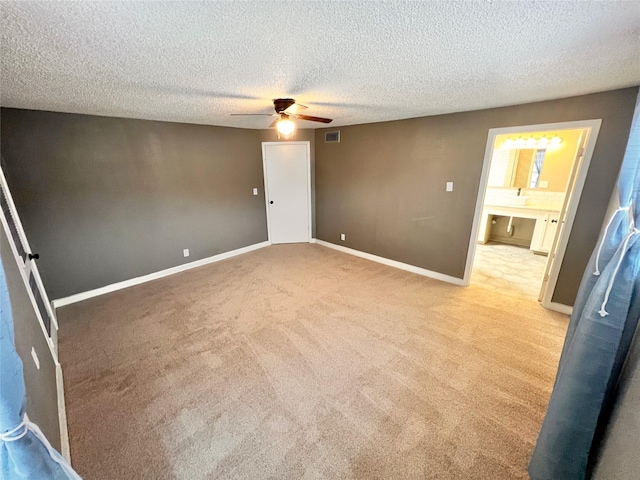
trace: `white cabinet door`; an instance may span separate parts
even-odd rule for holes
[[[553,213],[548,215],[543,236],[541,250],[547,253],[549,252],[552,246],[555,235],[558,225],[559,217],[559,213]]]
[[[294,142],[263,143],[267,211],[269,239],[274,244],[283,243],[310,242],[310,216],[309,177],[310,173],[309,148],[308,143]]]
[[[530,249],[535,252],[543,252],[543,243],[544,237],[546,230],[546,226],[548,222],[548,214],[542,214],[537,217],[532,238]]]
[[[556,231],[558,226],[559,216],[559,212],[552,212],[540,216],[537,218],[530,249],[535,252],[540,253],[549,253],[552,246]]]

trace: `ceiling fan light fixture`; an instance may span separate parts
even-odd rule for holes
[[[294,135],[295,125],[291,118],[313,122],[325,123],[331,123],[333,119],[314,116],[304,115],[297,113],[302,110],[306,110],[308,107],[296,103],[294,99],[286,98],[273,99],[275,114],[262,113],[254,114],[248,113],[230,114],[233,116],[264,116],[279,117],[269,125],[269,128],[276,127],[278,132],[278,138],[289,139]]]
[[[293,134],[295,130],[295,125],[293,121],[287,118],[281,118],[277,123],[277,128],[279,135],[286,139],[290,139]]]

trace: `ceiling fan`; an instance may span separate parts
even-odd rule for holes
[[[300,114],[299,112],[309,107],[296,103],[294,99],[285,98],[283,99],[273,99],[274,108],[276,113],[268,114],[231,114],[231,116],[266,116],[279,117],[269,125],[269,128],[277,127],[279,136],[281,135],[286,139],[290,138],[296,128],[293,120],[297,119],[323,123],[330,123],[333,119],[312,116]]]

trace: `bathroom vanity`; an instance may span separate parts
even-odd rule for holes
[[[548,254],[551,250],[560,219],[560,212],[565,201],[567,187],[578,149],[582,131],[564,131],[561,138],[558,134],[548,139],[545,132],[531,133],[524,138],[519,136],[497,139],[492,154],[479,229],[478,242],[484,245],[490,238],[499,242],[517,245],[529,245],[530,250],[539,254]],[[494,224],[492,233],[492,222],[495,218]]]
[[[559,222],[559,211],[533,205],[495,205],[485,204],[483,210],[479,228],[478,243],[485,244],[489,239],[491,228],[491,222],[494,216],[534,219],[535,223],[530,249],[532,252],[540,254],[548,254],[552,246],[553,241]]]

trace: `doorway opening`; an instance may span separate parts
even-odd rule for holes
[[[591,120],[556,124],[534,125],[490,130],[487,145],[465,273],[465,284],[476,283],[498,290],[540,301],[544,307],[566,313],[571,313],[571,306],[554,303],[552,298],[594,148],[601,121]]]

